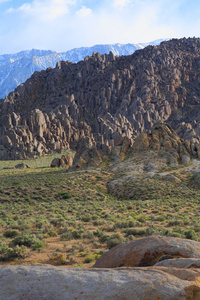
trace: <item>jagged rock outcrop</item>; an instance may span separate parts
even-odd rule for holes
[[[160,151],[160,152],[166,159],[168,163],[172,166],[176,166],[180,162],[187,165],[190,161],[190,157],[192,156],[199,159],[200,157],[200,146],[198,140],[193,138],[191,141],[187,140],[185,141],[179,137],[175,131],[171,127],[171,126],[165,123],[158,121],[153,127],[151,133],[147,134],[148,133],[142,133],[137,137],[133,146],[133,151],[143,151],[149,148]]]
[[[200,104],[199,73],[200,38],[185,39],[173,40],[161,43],[158,47],[149,46],[142,50],[136,51],[133,55],[127,56],[115,57],[113,53],[101,55],[96,53],[75,64],[68,62],[58,62],[55,69],[50,68],[45,71],[35,72],[32,77],[10,94],[5,99],[0,101],[0,159],[15,159],[31,157],[49,153],[53,150],[58,151],[69,148],[76,149],[79,141],[85,137],[94,139],[98,150],[110,149],[110,152],[116,146],[120,145],[126,136],[132,145],[134,140],[141,132],[149,132],[157,120],[166,121],[184,138],[195,139],[193,152],[197,152],[195,146],[199,140],[200,126],[200,117],[199,110]]]
[[[75,155],[73,162],[72,168],[69,169],[69,171],[78,170],[80,170],[84,168],[92,167],[96,167],[100,165],[102,161],[102,157],[98,150],[97,150],[95,141],[93,140],[95,139],[87,138],[85,137],[80,140],[78,145],[78,149]]]
[[[114,247],[107,252],[102,255],[97,261],[94,266],[96,268],[106,268],[129,267],[137,267],[152,266],[161,261],[174,258],[200,258],[200,243],[195,241],[190,240],[171,237],[154,236],[150,236],[145,238],[131,241],[129,242],[120,244]]]
[[[70,50],[66,52],[59,52],[47,50],[40,50],[34,49],[13,54],[0,55],[0,66],[1,70],[0,77],[0,98],[5,97],[8,93],[12,91],[20,84],[24,82],[36,71],[40,71],[50,67],[54,68],[57,62],[61,60],[68,60],[75,63],[79,61],[84,59],[87,55],[92,55],[93,52],[99,52],[102,54],[107,53],[107,54],[111,51],[116,55],[129,55],[133,53],[136,49],[142,49],[148,45],[157,45],[163,40],[157,40],[149,43],[131,44],[113,44],[95,45],[91,47],[85,47],[77,48]]]

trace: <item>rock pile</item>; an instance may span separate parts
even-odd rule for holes
[[[135,142],[133,146],[133,151],[141,151],[146,150],[149,148],[160,151],[160,152],[166,159],[168,163],[172,166],[176,166],[180,162],[187,165],[190,161],[190,157],[192,156],[196,158],[200,159],[200,147],[199,143],[195,138],[190,141],[181,139],[177,134],[171,127],[171,126],[160,121],[158,121],[153,127],[151,133],[147,134],[148,133],[143,133],[139,135]]]
[[[102,161],[102,157],[98,150],[97,150],[95,141],[93,139],[89,138],[82,138],[79,142],[77,151],[74,158],[72,168],[68,169],[71,171],[76,170],[80,170],[84,168],[92,167],[96,167],[100,165]]]
[[[54,158],[51,163],[51,167],[71,167],[73,163],[73,159],[71,155],[65,154],[67,155],[62,155],[62,157],[60,158]]]

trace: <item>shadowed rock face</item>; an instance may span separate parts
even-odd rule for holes
[[[61,61],[57,64],[56,68],[34,73],[31,78],[21,85],[4,100],[0,101],[0,159],[16,159],[30,157],[68,148],[76,149],[79,140],[85,137],[94,139],[98,150],[107,149],[110,153],[114,146],[121,144],[125,136],[129,139],[131,144],[138,134],[145,131],[149,131],[157,120],[168,121],[183,139],[196,138],[198,143],[200,131],[200,117],[199,113],[200,95],[198,69],[199,71],[200,39],[189,39],[173,40],[163,43],[159,46],[149,46],[142,50],[137,51],[131,56],[115,57],[112,53],[103,55],[95,52],[92,57],[88,57],[76,64]]]

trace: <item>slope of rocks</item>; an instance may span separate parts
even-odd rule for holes
[[[61,60],[68,60],[75,63],[79,61],[84,59],[87,55],[92,55],[93,52],[100,52],[101,54],[108,53],[111,51],[116,55],[129,55],[133,53],[136,49],[142,49],[148,45],[157,45],[163,40],[161,39],[149,43],[131,44],[113,44],[95,45],[91,47],[85,47],[77,48],[64,52],[59,52],[47,50],[39,50],[35,49],[22,51],[14,54],[10,54],[0,55],[0,98],[4,98],[8,93],[12,91],[20,84],[24,82],[36,71],[40,71],[50,67],[54,68],[57,62]]]
[[[183,139],[190,139],[194,138],[199,142],[200,126],[199,104],[200,106],[199,69],[200,39],[185,39],[173,40],[162,43],[158,46],[149,46],[142,50],[136,51],[133,55],[116,57],[111,53],[102,55],[94,53],[92,57],[88,57],[76,64],[61,61],[57,64],[56,68],[34,73],[31,78],[0,102],[0,159],[15,159],[31,157],[49,153],[53,150],[61,151],[68,148],[76,149],[80,139],[85,137],[93,139],[98,150],[105,149],[110,154],[114,146],[120,145],[125,137],[129,138],[131,145],[139,132],[150,131],[154,123],[159,120],[163,121],[167,120]]]
[[[167,124],[165,124],[160,121],[158,121],[152,128],[151,132],[149,134],[145,133],[142,133],[137,137],[133,146],[133,151],[143,151],[148,149],[148,148],[159,151],[166,160],[166,163],[169,163],[172,167],[177,166],[179,162],[187,165],[190,161],[190,157],[192,156],[196,158],[200,159],[200,146],[198,140],[194,138],[190,140],[185,140],[181,139],[171,127]]]

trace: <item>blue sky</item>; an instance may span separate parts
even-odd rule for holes
[[[117,43],[131,43],[148,42],[160,38],[187,37],[200,36],[200,0],[194,0],[99,0],[26,0],[0,0],[0,54],[13,53],[33,48],[38,49],[47,49],[59,51],[66,51],[76,47],[91,46],[96,44]]]

